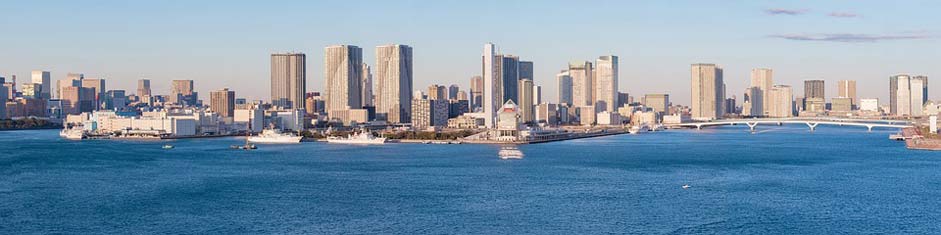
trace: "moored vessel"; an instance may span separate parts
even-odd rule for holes
[[[251,136],[247,137],[247,142],[260,143],[285,144],[288,143],[299,143],[303,137],[297,136],[292,133],[284,133],[277,129],[265,129],[259,134],[255,136]]]
[[[346,137],[328,137],[327,140],[328,143],[349,144],[383,144],[386,142],[386,138],[373,136],[370,132],[364,130],[355,135],[351,134]]]

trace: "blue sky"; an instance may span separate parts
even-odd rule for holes
[[[337,43],[362,46],[366,63],[374,63],[374,46],[390,43],[408,44],[414,48],[415,89],[425,89],[430,84],[457,84],[466,90],[470,77],[479,74],[482,44],[493,41],[504,52],[535,62],[535,82],[544,86],[545,98],[555,102],[557,89],[554,75],[572,60],[593,60],[601,55],[612,54],[620,57],[620,90],[636,96],[646,93],[670,93],[673,103],[689,104],[689,63],[718,63],[724,67],[729,94],[739,96],[748,83],[749,69],[766,66],[775,69],[775,83],[795,86],[795,94],[802,94],[802,79],[826,79],[828,98],[836,95],[836,80],[857,79],[859,96],[880,98],[880,102],[886,103],[888,76],[898,73],[941,75],[940,17],[934,12],[941,8],[941,1],[705,1],[481,1],[30,1],[0,2],[0,76],[16,75],[25,81],[32,69],[52,70],[53,79],[62,79],[70,71],[108,79],[108,89],[136,90],[135,80],[150,77],[157,93],[166,93],[171,79],[194,79],[201,94],[228,86],[240,96],[259,100],[268,97],[269,55],[274,52],[295,51],[308,54],[308,91],[323,89],[323,47]],[[938,82],[929,82],[931,91],[939,91]]]

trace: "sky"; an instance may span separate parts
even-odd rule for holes
[[[107,89],[123,89],[134,94],[137,79],[150,78],[155,93],[168,94],[171,79],[193,79],[202,99],[207,100],[209,91],[230,87],[239,98],[269,99],[270,53],[301,52],[307,55],[307,91],[321,91],[324,86],[323,63],[324,46],[343,44],[363,47],[364,63],[375,64],[375,46],[392,43],[412,45],[414,56],[414,90],[427,90],[428,84],[456,84],[467,91],[470,77],[480,74],[483,44],[493,41],[501,52],[534,62],[535,84],[543,86],[544,99],[556,103],[558,88],[555,75],[571,61],[593,61],[601,55],[619,55],[619,90],[637,98],[647,93],[668,93],[674,104],[690,104],[690,63],[715,63],[723,66],[729,96],[740,97],[749,82],[749,70],[762,67],[774,69],[774,83],[794,86],[795,97],[803,95],[803,80],[826,79],[827,98],[837,96],[836,80],[856,80],[859,98],[879,98],[881,104],[887,104],[889,76],[900,73],[930,76],[941,74],[941,16],[936,13],[941,1],[880,1],[858,0],[827,1],[735,0],[667,1],[519,1],[501,0],[451,1],[194,1],[178,0],[156,1],[5,1],[0,4],[0,76],[17,75],[20,82],[27,80],[31,70],[51,70],[53,80],[63,79],[68,72],[84,73],[86,77],[107,79]],[[929,98],[935,100],[941,88],[938,82],[929,82]]]

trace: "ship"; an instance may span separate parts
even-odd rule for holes
[[[247,142],[260,143],[280,144],[293,143],[299,143],[303,137],[297,136],[292,133],[283,133],[277,129],[264,129],[259,135],[247,137]]]
[[[61,131],[59,135],[64,138],[71,140],[79,140],[84,139],[87,137],[82,129],[70,128],[66,128]]]
[[[326,138],[328,143],[349,144],[384,144],[387,138],[373,136],[369,131],[364,130],[355,135],[351,134],[346,137],[336,137],[334,136]]]

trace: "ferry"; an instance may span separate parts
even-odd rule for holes
[[[386,142],[386,138],[382,137],[376,137],[372,135],[369,131],[364,130],[359,133],[355,135],[351,134],[346,137],[327,137],[327,143],[348,144],[383,144]]]
[[[524,155],[517,147],[509,146],[504,146],[499,150],[498,155],[501,159],[506,160],[523,159]]]
[[[259,135],[255,136],[251,136],[247,137],[247,142],[262,143],[280,144],[293,143],[299,143],[303,137],[297,136],[292,133],[283,133],[279,130],[275,129],[265,129]]]
[[[87,138],[87,137],[82,129],[67,128],[65,129],[61,130],[59,136],[71,140],[79,140]]]

